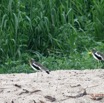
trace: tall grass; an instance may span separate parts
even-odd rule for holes
[[[104,20],[103,22],[104,18],[104,10],[103,12],[104,5],[104,1],[102,0],[98,1],[94,1],[94,4],[92,12],[93,14],[94,27],[94,31],[95,39],[98,41],[100,41],[104,42],[104,34],[103,36],[104,30]]]
[[[1,64],[5,65],[6,62],[9,66],[9,60],[18,61],[18,60],[22,60],[27,61],[29,57],[30,54],[31,56],[35,55],[37,59],[37,51],[45,56],[49,56],[53,53],[56,55],[67,55],[70,57],[75,58],[73,59],[74,61],[77,57],[79,58],[80,56],[75,57],[74,55],[77,53],[81,53],[87,49],[85,48],[89,49],[98,44],[94,41],[96,40],[102,42],[101,46],[104,41],[103,30],[104,30],[103,21],[104,15],[103,9],[104,5],[104,1],[102,0],[98,1],[94,0],[93,1],[87,0],[71,0],[73,1],[65,0],[59,0],[61,1],[53,0],[29,0],[31,1],[25,0],[24,1],[18,0],[13,0],[5,1],[1,0],[0,7],[0,55],[1,61],[0,59]]]

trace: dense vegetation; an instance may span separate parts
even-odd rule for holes
[[[81,69],[92,68],[92,69],[103,66],[102,65],[102,63],[96,63],[98,62],[91,57],[93,56],[88,55],[88,51],[89,51],[93,48],[95,48],[103,52],[104,48],[104,9],[103,11],[104,5],[104,0],[1,0],[0,3],[0,72],[2,73],[25,72],[34,72],[30,68],[28,62],[28,61],[31,57],[38,61],[44,65],[51,70],[62,69]]]

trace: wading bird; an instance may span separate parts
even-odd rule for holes
[[[92,49],[92,51],[88,53],[91,54],[97,61],[98,59],[98,64],[96,65],[99,65],[99,61],[102,62],[104,61],[104,54],[103,54],[99,52],[94,49]],[[100,67],[103,68],[103,67],[104,66]],[[103,64],[102,63],[102,65],[103,65]]]
[[[104,55],[103,54],[99,52],[94,49],[90,52],[88,53],[91,54],[92,54],[95,59],[99,61],[104,61]]]
[[[48,75],[50,73],[49,70],[37,62],[33,59],[32,59],[28,61],[30,62],[29,63],[32,68],[37,71],[42,71],[40,72],[45,71]]]

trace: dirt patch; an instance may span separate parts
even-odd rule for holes
[[[53,71],[49,74],[43,73],[42,72],[27,74],[0,74],[0,103],[104,103],[104,70],[100,69],[96,70],[63,70]]]

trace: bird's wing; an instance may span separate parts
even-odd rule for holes
[[[39,70],[48,72],[49,70],[45,67],[39,63],[38,62],[34,62],[33,65],[37,67],[38,69],[39,67]]]
[[[95,53],[95,54],[100,60],[104,60],[104,55],[102,53],[98,52]]]
[[[41,70],[42,72],[42,67],[40,66],[41,65],[36,62],[34,62],[33,61],[32,66],[38,70]]]

